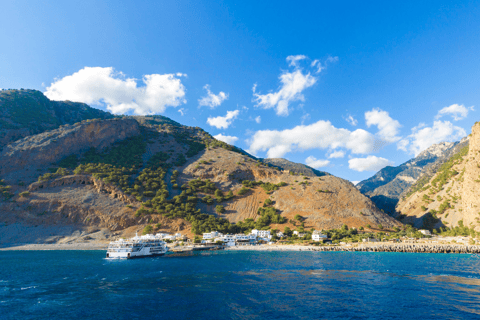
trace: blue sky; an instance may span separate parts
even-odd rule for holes
[[[186,125],[197,126],[260,157],[283,157],[296,162],[306,163],[351,181],[367,179],[383,166],[401,164],[433,143],[459,140],[480,117],[478,113],[480,69],[480,2],[468,1],[334,2],[184,1],[152,1],[140,3],[133,1],[44,1],[7,1],[1,4],[0,88],[31,88],[40,90],[53,99],[84,101],[93,106],[117,113],[162,114]]]

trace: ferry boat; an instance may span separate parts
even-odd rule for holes
[[[106,257],[108,259],[128,259],[144,257],[155,256],[160,256],[165,254],[168,250],[168,248],[162,238],[150,234],[139,236],[136,233],[136,236],[128,240],[120,239],[110,243],[107,250]]]

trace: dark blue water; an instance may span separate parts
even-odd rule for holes
[[[470,255],[381,253],[303,252],[210,252],[184,257],[163,257],[134,260],[110,261],[104,259],[105,251],[0,251],[0,319],[253,319],[476,319],[480,319],[480,259]]]

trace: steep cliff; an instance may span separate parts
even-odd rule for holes
[[[443,227],[450,227],[463,226],[480,230],[480,200],[480,193],[478,187],[480,183],[479,154],[480,140],[480,124],[472,126],[472,133],[468,140],[463,140],[450,151],[451,155],[445,159],[441,159],[427,167],[416,183],[404,192],[396,208],[402,222],[412,224],[417,227],[421,227],[431,229]]]
[[[476,123],[472,128],[472,132],[470,138],[470,144],[465,167],[462,195],[463,217],[463,222],[465,226],[474,227],[478,230],[480,230],[480,123]]]

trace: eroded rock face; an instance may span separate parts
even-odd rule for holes
[[[54,180],[40,181],[32,184],[28,187],[28,191],[31,192],[37,191],[41,189],[45,189],[59,187],[74,185],[80,186],[83,185],[92,185],[96,192],[106,194],[112,198],[117,199],[127,204],[133,204],[137,201],[131,196],[124,194],[122,190],[113,185],[105,183],[101,180],[89,175],[72,175],[70,176],[65,176]]]
[[[111,145],[111,144],[140,134],[140,128],[138,122],[133,119],[116,119],[114,120],[109,120],[85,122],[74,125],[67,125],[57,129],[33,136],[27,137],[16,141],[6,146],[0,154],[0,175],[6,180],[21,180],[20,177],[24,172],[33,172],[55,163],[72,154],[77,154],[86,151],[92,147],[102,149]]]
[[[480,230],[480,123],[476,123],[472,128],[472,134],[471,132],[469,151],[467,157],[467,161],[465,165],[465,169],[462,194],[463,217],[464,225],[470,227],[475,225],[476,231]]]

